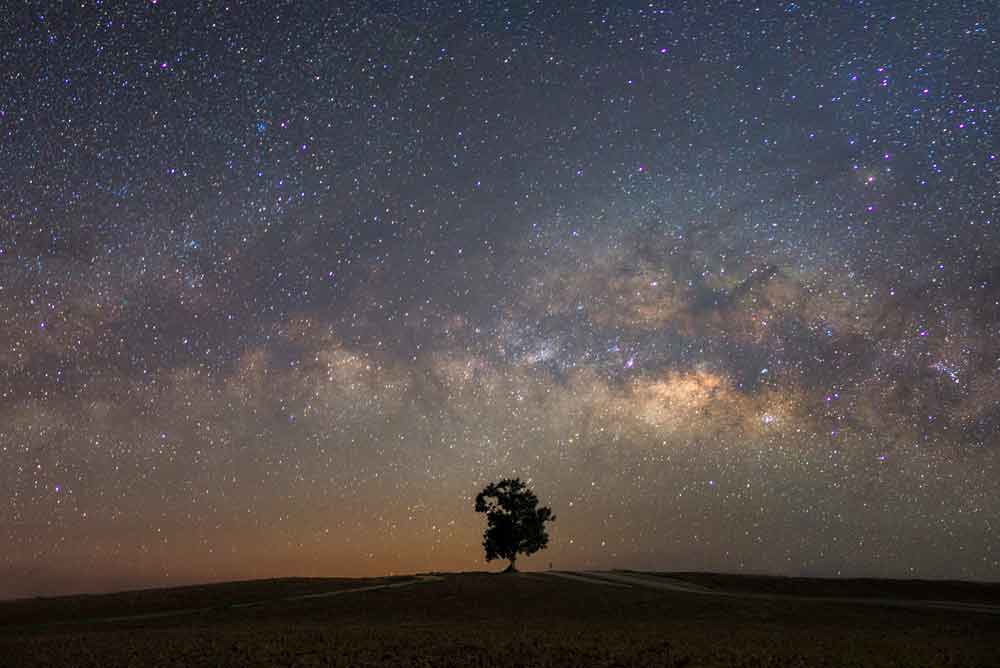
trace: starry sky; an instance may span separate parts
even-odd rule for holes
[[[915,1],[411,2],[211,2],[86,0],[75,3],[23,2],[0,21],[0,598],[290,575],[355,576],[486,568],[473,496],[492,479],[520,475],[556,513],[549,550],[523,561],[523,567],[689,569],[798,575],[1000,579],[1000,68],[1000,8],[993,0]]]

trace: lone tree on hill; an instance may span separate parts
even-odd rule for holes
[[[518,477],[489,484],[476,496],[475,511],[486,514],[487,520],[483,543],[487,562],[497,558],[507,559],[511,562],[504,572],[516,572],[515,563],[518,554],[530,555],[546,547],[549,539],[544,523],[556,520],[549,507],[538,508],[538,498]]]

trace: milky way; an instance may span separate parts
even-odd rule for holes
[[[145,2],[26,3],[0,17],[0,566],[0,597],[287,575],[358,575],[484,568],[480,524],[471,500],[488,481],[517,474],[556,512],[549,548],[524,567],[689,569],[792,574],[1000,579],[1000,141],[1000,9],[995,2],[740,2],[587,3],[183,2]]]

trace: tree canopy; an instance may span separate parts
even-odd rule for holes
[[[538,507],[538,497],[518,477],[489,484],[477,496],[475,502],[475,512],[485,513],[487,520],[483,543],[487,561],[499,558],[511,561],[506,571],[516,571],[515,564],[518,554],[530,555],[546,547],[549,539],[544,523],[556,520],[549,507]]]

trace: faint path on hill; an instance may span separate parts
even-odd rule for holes
[[[132,615],[69,620],[54,623],[59,624],[69,624],[144,620],[170,617],[246,608],[261,606],[272,603],[331,597],[346,594],[405,587],[421,583],[443,580],[443,576],[431,575],[417,575],[411,580],[328,591],[308,594],[274,598],[242,603],[194,608],[187,608]]]
[[[400,582],[373,585],[315,593],[270,599],[230,605],[229,608],[247,608],[280,601],[292,601],[331,597],[345,594],[404,587],[423,582],[439,581],[445,579],[441,576],[433,575],[417,575],[414,579]]]
[[[545,571],[540,574],[553,576],[600,585],[622,587],[641,587],[665,590],[714,595],[726,595],[725,593],[716,591],[675,578],[642,576],[614,572],[592,571]]]
[[[549,575],[602,585],[623,586],[654,589],[702,595],[773,601],[800,601],[843,604],[857,604],[890,607],[929,609],[968,613],[1000,614],[1000,605],[970,602],[857,597],[803,596],[715,590],[679,579],[635,573],[592,571],[545,571],[540,574]]]
[[[585,573],[586,576],[603,579],[613,582],[642,587],[674,591],[712,595],[730,595],[726,592],[721,592],[676,578],[643,575],[635,573],[603,572],[596,572],[590,571]]]
[[[630,587],[630,585],[599,578],[589,577],[575,572],[555,571],[546,571],[540,574],[559,577],[579,581],[608,586],[625,587]]]

